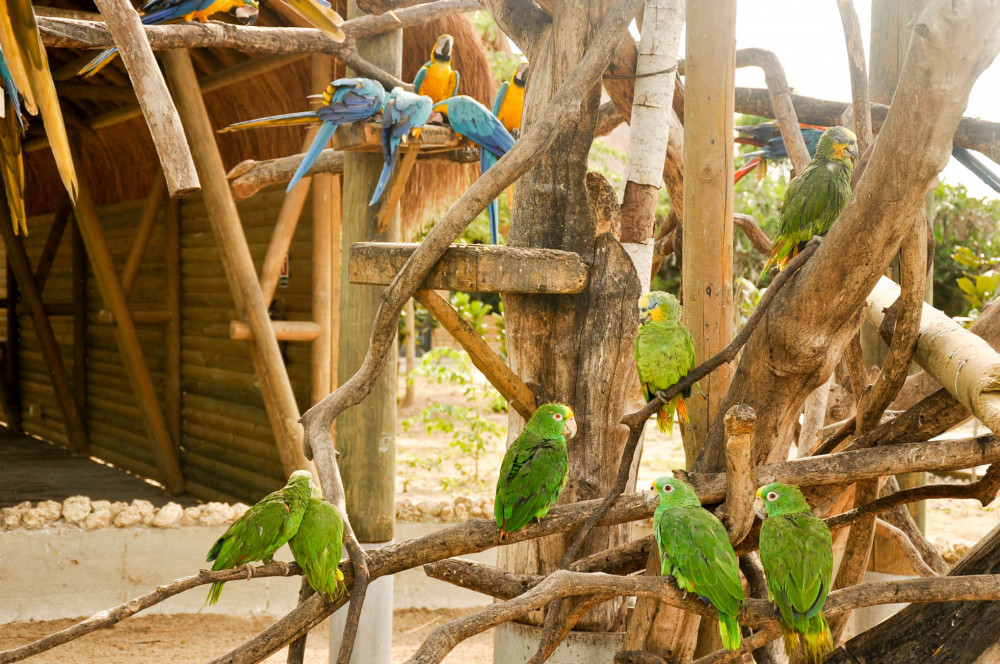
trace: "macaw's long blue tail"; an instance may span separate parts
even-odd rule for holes
[[[86,77],[94,75],[110,62],[116,56],[118,52],[117,48],[111,48],[103,51],[80,70],[77,74]]]
[[[1000,192],[1000,178],[987,165],[968,149],[955,146],[952,151],[953,156],[968,169],[994,190]]]
[[[499,237],[498,218],[498,202],[495,198],[488,206],[489,223],[491,242],[493,244],[498,244]],[[490,167],[498,161],[497,157],[487,149],[480,147],[480,155],[481,175],[487,171]]]
[[[397,144],[392,151],[389,161],[385,161],[378,181],[369,204],[370,206],[374,206],[378,202],[386,187],[392,173],[395,169],[398,159],[399,151],[399,147]]]
[[[321,126],[314,140],[286,189],[286,193],[291,191],[299,181],[303,177],[307,174],[317,159],[319,155],[336,130],[338,126],[337,124],[324,122]]]
[[[272,126],[284,126],[317,123],[322,121],[317,116],[315,111],[303,111],[237,122],[217,131],[217,133],[224,133],[243,130],[252,128]]]

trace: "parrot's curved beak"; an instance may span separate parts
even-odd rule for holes
[[[754,507],[754,511],[757,516],[763,521],[766,517],[766,512],[764,507],[763,499],[759,491],[755,494]]]
[[[233,9],[231,13],[238,23],[242,25],[252,25],[256,23],[259,13],[257,7],[248,4]]]
[[[640,324],[644,325],[649,322],[650,322],[651,318],[651,314],[650,310],[641,307],[640,312]]]
[[[577,430],[577,424],[574,416],[570,416],[566,421],[563,429],[563,433],[564,437],[568,440],[576,436]]]

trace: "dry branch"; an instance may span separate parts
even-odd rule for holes
[[[227,175],[234,199],[242,200],[271,185],[289,182],[301,163],[304,153],[262,161],[246,160],[233,167]],[[314,165],[310,170],[311,174],[324,173],[339,174],[343,173],[344,163],[343,153],[333,149],[326,149],[321,152]]]
[[[860,24],[852,0],[837,0],[843,26],[848,54],[848,60],[851,82],[855,130],[858,140],[859,155],[864,153],[873,141],[871,110],[868,79]]]
[[[101,611],[83,621],[30,643],[0,652],[0,664],[7,664],[22,660],[61,645],[95,631],[109,627],[122,620],[180,593],[198,586],[216,582],[225,582],[277,576],[293,576],[301,574],[300,568],[294,563],[273,562],[265,565],[254,566],[218,571],[202,570],[197,574],[177,579],[167,584],[158,587],[153,591],[112,608]]]
[[[757,484],[752,463],[752,437],[756,424],[756,413],[749,406],[735,405],[725,414],[724,423],[726,431],[727,488],[724,519],[731,543],[737,544],[745,538],[751,529],[755,518],[753,506],[754,495]]]
[[[881,519],[876,519],[874,531],[879,535],[889,540],[903,553],[914,570],[920,577],[933,577],[937,576],[936,572],[925,562],[921,554],[905,532]]]
[[[769,255],[772,249],[772,243],[769,237],[764,233],[756,219],[750,215],[739,213],[734,213],[733,218],[734,226],[740,228],[753,245],[757,251],[764,255]]]
[[[1000,162],[1000,123],[973,118],[962,117],[954,134],[954,145],[982,152],[995,161]],[[827,126],[839,124],[842,120],[845,112],[850,109],[851,104],[846,102],[833,101],[792,94],[791,98],[797,112],[800,122]],[[735,109],[740,113],[775,117],[768,90],[757,88],[745,88],[737,87]],[[872,102],[870,106],[874,133],[879,133],[888,115],[889,106]]]

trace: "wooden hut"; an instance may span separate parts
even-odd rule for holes
[[[31,311],[18,297],[16,284],[5,290],[4,419],[15,429],[82,452],[149,479],[165,482],[162,455],[172,454],[180,468],[184,491],[200,499],[251,501],[281,485],[286,475],[247,341],[234,339],[232,323],[240,318],[201,194],[169,200],[150,135],[120,59],[85,81],[74,74],[95,52],[49,47],[49,59],[72,140],[78,141],[79,170],[88,182],[104,234],[136,325],[142,361],[148,368],[157,403],[143,403],[130,379],[114,317],[105,308],[93,266],[79,237],[39,121],[25,139],[27,191],[30,233],[23,241],[83,422],[86,446],[74,445],[61,415],[58,385],[53,381]],[[248,56],[225,49],[190,50],[212,127],[218,129],[235,121],[305,109],[307,95],[318,92],[310,82],[311,55]],[[453,16],[404,30],[403,77],[410,81],[442,31],[456,36],[456,65],[462,73],[462,91],[488,103],[496,89],[482,42],[467,16]],[[312,225],[305,220],[296,227],[269,311],[272,321],[314,321],[314,288],[338,290],[341,276],[335,267],[329,285],[314,285]],[[408,227],[423,227],[476,177],[476,166],[436,163],[418,165],[404,192]],[[218,135],[217,143],[227,170],[243,160],[281,157],[301,152],[304,132],[296,126]],[[334,306],[331,328],[279,342],[281,356],[300,412],[312,405],[311,375],[318,370],[336,373],[336,351],[316,358],[309,340],[319,335],[336,335],[337,312]],[[239,217],[258,275],[285,196],[283,183],[238,202]],[[39,15],[100,19],[91,2],[55,0],[50,7],[36,6]],[[302,25],[281,3],[262,4],[258,26]],[[148,422],[151,407],[162,413],[172,449],[157,449]],[[334,248],[339,247],[339,207],[330,202]],[[308,199],[297,217],[312,219],[312,202]],[[335,62],[334,74],[343,75],[343,65]]]

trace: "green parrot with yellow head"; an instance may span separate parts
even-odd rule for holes
[[[834,126],[825,130],[819,140],[814,157],[800,175],[790,182],[786,191],[779,221],[779,231],[774,240],[771,254],[763,270],[765,274],[772,264],[782,269],[814,236],[823,236],[828,232],[848,202],[851,192],[851,182],[854,166],[853,160],[858,154],[857,138],[851,130],[841,126]]]
[[[714,514],[704,509],[693,487],[678,478],[662,477],[653,482],[652,489],[658,494],[659,504],[653,516],[653,533],[659,550],[662,576],[672,576],[682,591],[694,593],[710,603],[718,612],[719,629],[723,645],[727,650],[739,650],[742,637],[737,616],[745,601],[745,592],[741,581],[736,557],[725,527]]]
[[[779,611],[785,649],[790,661],[819,664],[833,648],[832,634],[822,610],[832,584],[833,556],[831,533],[825,522],[814,516],[800,489],[793,485],[774,482],[761,487],[756,494],[755,511],[764,520],[760,530],[760,559],[765,572],[768,595]]]
[[[572,408],[562,404],[544,404],[534,412],[522,432],[508,448],[502,464],[496,490],[495,516],[501,540],[505,540],[509,534],[525,527],[533,519],[542,519],[557,501],[566,484],[569,464],[567,440],[576,434],[576,422]]]
[[[635,345],[635,356],[639,377],[647,403],[655,398],[656,392],[669,389],[697,365],[692,337],[681,321],[681,304],[673,295],[660,291],[652,291],[639,298],[640,322]],[[688,420],[683,398],[690,396],[690,388],[659,408],[657,415],[658,428],[662,432],[672,433],[672,426],[675,411],[684,422]]]

